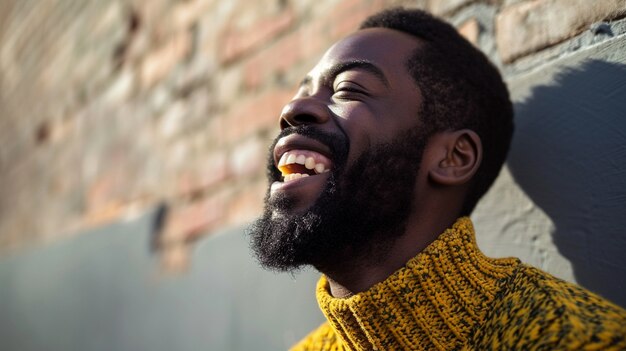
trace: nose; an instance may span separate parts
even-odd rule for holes
[[[282,108],[280,119],[280,126],[281,130],[286,128],[309,124],[322,124],[326,122],[330,119],[330,112],[327,106],[313,96],[295,98]]]

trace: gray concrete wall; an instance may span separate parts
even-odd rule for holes
[[[626,35],[621,35],[543,65],[539,63],[528,72],[510,77],[508,83],[515,103],[516,130],[507,166],[487,196],[482,200],[473,216],[479,233],[478,242],[485,252],[493,256],[516,256],[561,278],[575,282],[621,305],[626,306],[626,152]]]
[[[274,274],[261,270],[250,256],[247,240],[241,228],[220,233],[203,241],[195,248],[193,265],[187,274],[168,277],[158,274],[158,265],[149,250],[154,213],[150,212],[135,220],[117,224],[86,233],[75,238],[0,259],[0,349],[10,351],[162,350],[167,351],[217,350],[279,350],[287,348],[324,320],[312,296],[317,275],[308,271],[296,276]]]

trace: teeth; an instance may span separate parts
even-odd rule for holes
[[[310,175],[306,174],[294,173],[292,174],[288,174],[284,175],[284,181],[287,182],[298,179],[307,177]]]
[[[324,172],[325,170],[325,166],[321,163],[317,163],[315,166],[315,172],[319,174]]]
[[[295,161],[298,164],[304,165],[305,164],[305,160],[307,158],[303,155],[298,155]]]
[[[278,167],[284,166],[286,164],[286,160],[288,156],[288,153],[285,153],[280,159],[278,165]]]
[[[324,163],[316,163],[315,157],[310,156],[306,153],[300,153],[296,151],[291,151],[289,152],[285,152],[280,158],[278,165],[279,168],[287,166],[293,164],[297,164],[302,165],[308,170],[314,170],[315,174],[319,174],[329,172]],[[295,173],[293,174],[283,174],[284,178],[283,177],[284,181],[289,181],[303,177],[310,176],[306,173]],[[285,173],[285,170],[281,168],[281,172]]]
[[[315,161],[313,157],[307,157],[304,164],[307,169],[313,169],[315,166]]]

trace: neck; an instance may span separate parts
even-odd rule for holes
[[[339,298],[345,298],[357,293],[365,291],[374,285],[384,280],[405,265],[407,261],[422,251],[440,235],[444,230],[448,228],[455,222],[456,218],[451,216],[432,216],[421,218],[410,217],[406,224],[404,234],[395,240],[390,246],[382,245],[379,250],[367,255],[344,255],[342,263],[334,265],[334,267],[315,267],[327,277],[331,296]],[[345,259],[349,256],[358,257],[353,259]]]

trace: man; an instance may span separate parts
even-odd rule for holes
[[[512,259],[493,259],[485,257],[476,246],[472,224],[467,216],[495,179],[505,159],[513,130],[511,101],[499,73],[479,51],[461,37],[454,28],[419,10],[394,9],[372,16],[363,23],[360,30],[332,46],[303,81],[294,99],[285,106],[280,117],[281,132],[271,148],[268,175],[270,182],[264,214],[251,228],[252,246],[261,263],[268,268],[289,271],[310,264],[323,273],[317,288],[317,299],[328,321],[295,346],[296,350],[427,350],[626,349],[626,311],[591,293]]]

